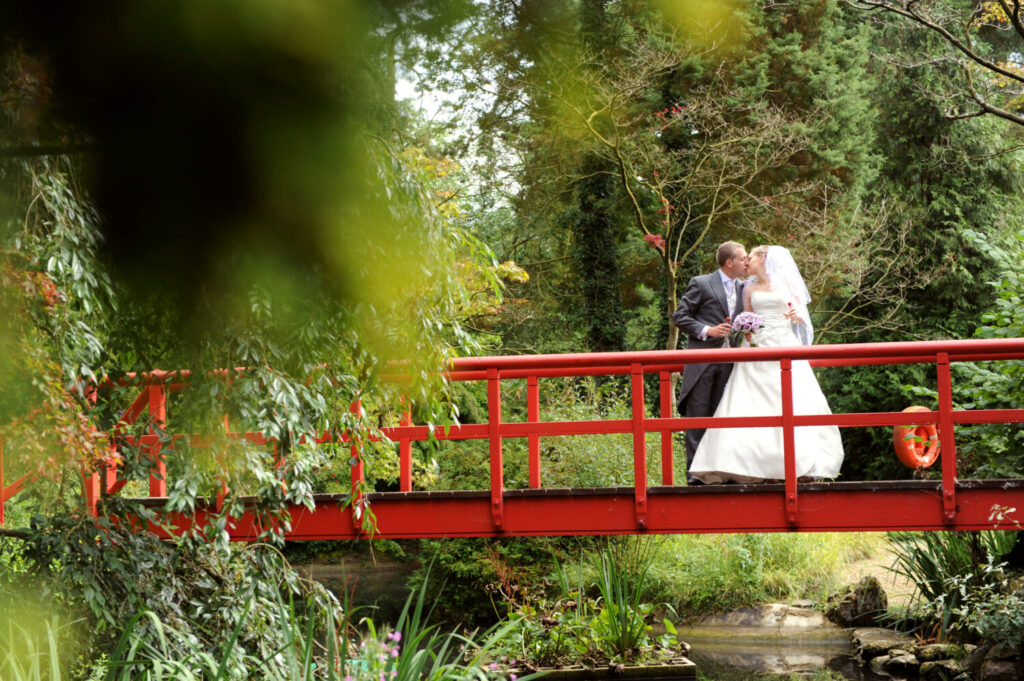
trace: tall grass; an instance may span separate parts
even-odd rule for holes
[[[821,601],[842,586],[843,572],[849,563],[883,551],[885,544],[884,535],[868,533],[813,533],[710,535],[682,535],[669,538],[653,562],[648,577],[648,600],[670,604],[680,615],[692,617],[721,612],[762,602],[785,599],[807,599]]]
[[[74,623],[63,622],[59,615],[32,620],[29,616],[27,624],[15,623],[12,617],[4,617],[0,625],[0,681],[58,681],[69,678],[66,665],[67,651],[61,641],[67,640],[66,632]]]

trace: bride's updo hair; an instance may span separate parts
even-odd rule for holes
[[[767,245],[761,245],[754,248],[749,254],[749,256],[753,256],[756,254],[760,254],[766,256],[770,247]]]

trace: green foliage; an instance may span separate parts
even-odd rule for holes
[[[505,677],[505,670],[500,663],[489,661],[496,657],[494,649],[503,643],[514,625],[506,622],[497,625],[480,634],[464,635],[455,630],[443,635],[436,624],[427,624],[434,607],[427,604],[429,575],[429,567],[423,583],[410,593],[392,633],[382,629],[379,635],[372,621],[364,620],[367,627],[367,635],[359,646],[358,653],[350,660],[348,669],[357,680],[376,681],[382,678],[398,681],[459,681],[463,679],[475,679],[481,681]]]
[[[659,544],[647,537],[604,540],[598,550],[581,552],[578,564],[567,570],[560,562],[557,566],[555,595],[527,590],[516,594],[509,600],[511,631],[503,646],[508,656],[536,665],[553,666],[577,663],[592,665],[605,660],[651,662],[674,656],[678,645],[672,622],[665,620],[666,633],[655,640],[652,636],[650,621],[655,606],[644,601],[647,591],[645,578]]]
[[[1015,230],[1021,206],[1019,155],[1003,152],[1009,142],[1004,126],[990,120],[949,121],[944,115],[947,102],[940,96],[955,74],[942,69],[918,68],[908,72],[877,62],[874,78],[892,85],[874,90],[879,133],[874,144],[881,159],[879,179],[865,198],[875,204],[887,203],[893,209],[885,219],[888,234],[907,230],[897,245],[903,254],[888,268],[871,276],[889,278],[899,292],[896,299],[875,300],[871,295],[857,301],[849,321],[867,325],[868,332],[844,335],[844,341],[897,341],[970,337],[995,303],[988,282],[999,277],[1000,261],[985,240],[1000,244],[1009,230]],[[935,371],[918,366],[878,368],[870,367],[831,370],[823,375],[822,386],[835,412],[859,412],[868,404],[872,409],[898,411],[916,402],[915,393],[936,390]],[[843,429],[846,456],[843,473],[853,479],[898,479],[913,474],[898,464],[892,452],[891,429]],[[940,53],[944,47],[924,32],[903,32],[878,28],[874,39],[895,57],[924,64],[927,55]]]
[[[73,606],[82,605],[94,623],[93,653],[106,652],[121,660],[126,649],[147,643],[146,655],[157,655],[156,660],[188,660],[202,655],[229,667],[238,678],[247,667],[246,656],[272,661],[295,632],[295,621],[301,630],[309,626],[320,632],[331,616],[340,622],[341,611],[335,598],[319,584],[302,582],[275,550],[266,545],[219,547],[201,537],[168,543],[147,532],[138,532],[131,523],[103,516],[99,519],[58,517],[34,519],[34,531],[26,543],[25,556],[31,560],[34,580],[46,599],[67,599]],[[136,517],[139,523],[155,522],[157,517],[138,508],[109,507],[120,518]],[[122,645],[117,656],[111,646],[120,636]],[[226,641],[238,642],[234,648],[224,648]]]
[[[954,618],[951,627],[953,631],[972,637],[976,637],[985,643],[991,645],[995,654],[1013,656],[1024,652],[1024,584],[1019,576],[1009,575],[1003,564],[996,564],[990,560],[982,568],[980,575],[957,576],[950,578],[949,585],[957,590],[960,605],[951,612]]]
[[[471,626],[489,626],[507,615],[508,601],[517,602],[527,594],[534,594],[538,585],[543,584],[549,573],[551,557],[563,556],[579,541],[574,538],[535,538],[482,539],[452,538],[441,540],[423,540],[423,553],[431,557],[432,588],[443,591],[443,598],[437,598],[437,615],[441,620]],[[425,570],[419,570],[409,582],[413,588],[420,588],[426,581]],[[445,585],[459,585],[455,589]]]
[[[912,582],[915,586],[914,599],[909,612],[903,614],[902,621],[909,625],[913,617],[921,618],[928,627],[936,626],[941,634],[948,635],[958,613],[964,606],[964,591],[960,588],[968,580],[977,588],[990,582],[995,574],[985,568],[1010,550],[1015,540],[1015,532],[999,531],[971,532],[893,532],[888,535],[894,546],[895,559],[892,570]]]
[[[990,298],[994,304],[983,316],[975,335],[982,338],[1024,337],[1024,302],[1021,298],[1021,281],[1018,263],[1024,250],[1024,233],[1018,232],[1004,242],[977,232],[967,234],[969,240],[999,263],[1000,272],[990,283]],[[1018,476],[1024,463],[1024,436],[1014,424],[976,424],[959,427],[957,431],[957,445],[958,463],[964,474],[996,478]],[[955,367],[954,397],[960,409],[1015,409],[1024,405],[1024,392],[1020,389],[1024,376],[1024,363],[1016,361],[993,363],[972,363]]]

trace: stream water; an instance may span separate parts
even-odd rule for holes
[[[810,642],[802,640],[790,641],[785,639],[724,641],[718,638],[703,640],[691,636],[688,640],[694,648],[689,658],[697,665],[698,679],[709,681],[727,681],[776,679],[795,675],[811,679],[861,681],[892,680],[871,673],[869,669],[860,665],[848,640]]]
[[[706,619],[694,627],[680,631],[680,638],[692,646],[690,658],[697,666],[699,677],[711,681],[774,678],[796,675],[817,679],[868,681],[890,677],[879,677],[860,664],[854,652],[849,631],[837,627],[827,621],[812,602],[766,604],[737,610]]]

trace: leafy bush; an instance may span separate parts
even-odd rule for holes
[[[988,584],[992,574],[985,566],[1009,551],[1015,540],[1015,533],[998,531],[971,532],[893,532],[888,535],[893,545],[895,560],[892,570],[910,580],[915,586],[914,598],[908,613],[904,613],[900,621],[905,626],[914,624],[913,618],[923,618],[927,626],[935,626],[941,635],[947,635],[955,622],[956,613],[964,609],[962,586],[969,583],[976,589]]]
[[[958,593],[960,605],[952,610],[953,620],[951,626],[953,630],[972,636],[992,645],[995,653],[1010,655],[1024,653],[1024,581],[1018,576],[1015,580],[1006,574],[1003,564],[995,565],[989,562],[984,565],[980,576],[970,575],[949,579],[948,584]]]

